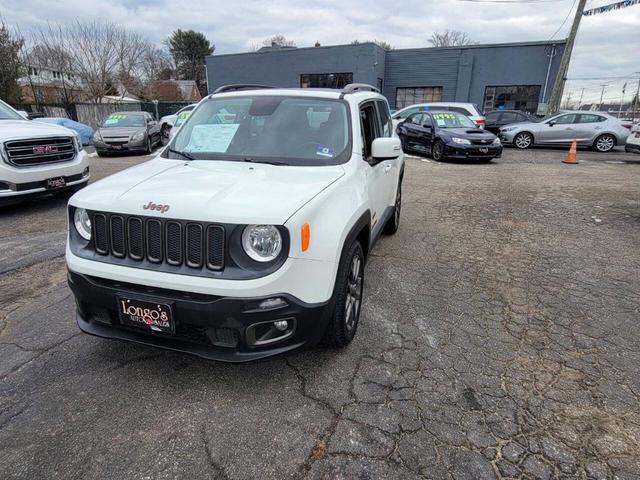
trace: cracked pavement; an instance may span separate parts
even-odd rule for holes
[[[381,238],[371,255],[365,271],[365,298],[357,339],[344,351],[316,348],[261,362],[239,365],[212,363],[194,357],[86,336],[77,329],[60,246],[66,226],[64,199],[43,199],[0,212],[0,423],[0,478],[7,479],[206,479],[326,479],[486,479],[501,478],[640,479],[640,235],[640,157],[618,152],[607,155],[579,151],[579,166],[561,165],[566,152],[559,150],[507,151],[495,164],[437,163],[417,158],[407,158],[401,226],[397,236]],[[147,157],[92,159],[94,179],[142,161]]]

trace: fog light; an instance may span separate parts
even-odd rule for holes
[[[274,327],[279,331],[286,331],[288,328],[288,321],[286,320],[281,320],[279,321],[275,321],[274,323]]]
[[[276,298],[271,298],[261,301],[258,308],[262,310],[269,310],[273,309],[280,308],[287,306],[287,302],[283,299],[279,297],[274,297]]]
[[[83,178],[84,177],[88,175],[89,173],[89,169],[90,171],[89,167],[86,167],[82,173]]]

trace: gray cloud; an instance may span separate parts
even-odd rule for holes
[[[84,20],[106,19],[137,30],[158,44],[176,28],[201,30],[216,44],[216,53],[234,53],[244,51],[273,34],[283,34],[301,46],[313,45],[317,41],[324,45],[347,43],[353,40],[384,40],[399,48],[427,46],[431,33],[449,28],[468,32],[473,39],[482,43],[546,40],[554,33],[569,12],[573,0],[561,0],[539,3],[513,5],[465,2],[453,0],[408,0],[401,2],[379,1],[320,0],[310,4],[291,0],[230,2],[198,0],[171,1],[79,0],[58,0],[54,3],[42,0],[0,0],[0,12],[10,24],[18,25],[23,32],[49,22],[68,22],[76,18]],[[640,39],[640,5],[583,19],[569,74],[569,78],[631,77],[627,80],[610,79],[611,87],[621,89],[623,81],[636,82],[632,77],[640,68],[637,62],[637,46]],[[592,87],[593,80],[571,80],[568,85],[574,89],[586,88],[585,100],[599,94],[599,86]],[[562,38],[568,33],[573,15],[555,37]],[[593,0],[588,8],[605,4],[610,0]]]

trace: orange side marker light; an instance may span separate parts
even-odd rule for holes
[[[310,240],[310,228],[309,224],[306,223],[302,226],[301,231],[301,248],[303,252],[305,251],[309,248]]]

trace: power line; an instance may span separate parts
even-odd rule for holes
[[[574,0],[565,18],[558,28],[551,36],[548,41],[551,41],[555,36],[562,28],[565,24],[569,18],[572,12],[577,0]]]

